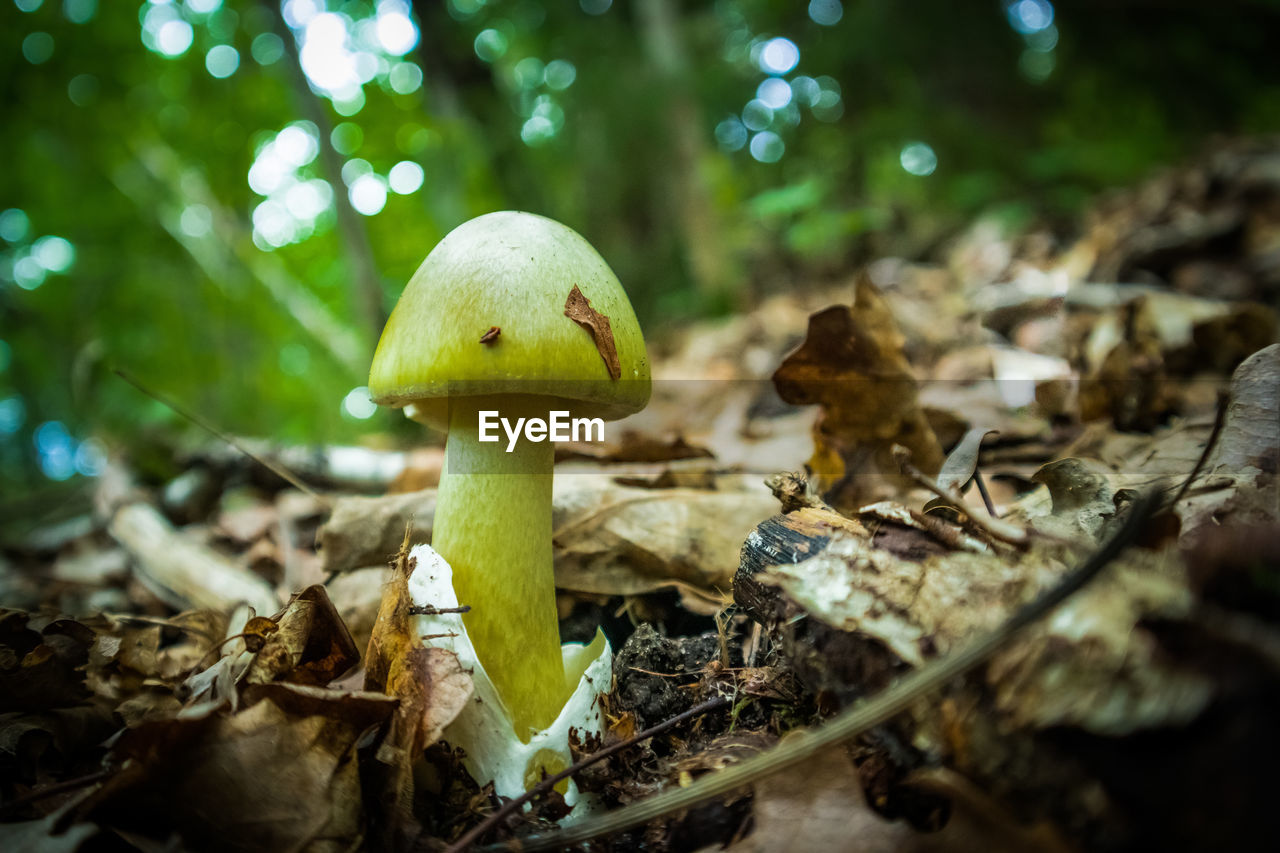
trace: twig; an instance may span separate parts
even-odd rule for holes
[[[903,473],[937,496],[948,505],[962,513],[976,526],[997,540],[1013,545],[1022,546],[1026,545],[1028,537],[1027,532],[1022,528],[981,512],[976,512],[964,502],[963,498],[956,489],[944,489],[932,478],[923,473],[910,462],[910,450],[900,445],[894,445],[893,453],[900,466]]]
[[[412,616],[432,616],[444,614],[463,614],[468,613],[472,609],[470,605],[462,605],[451,607],[436,607],[432,605],[410,605],[408,613]]]
[[[239,441],[199,415],[186,409],[175,401],[147,387],[127,372],[116,367],[113,372],[122,379],[143,393],[225,442],[272,472],[291,485],[323,503],[327,507],[331,507],[331,502],[328,496],[322,495],[287,469],[272,460],[259,456],[247,448]]]
[[[1055,586],[1017,611],[999,626],[952,653],[913,672],[875,696],[844,711],[820,727],[792,732],[787,739],[764,753],[705,776],[682,788],[670,789],[649,798],[595,818],[590,818],[556,831],[521,839],[521,850],[532,851],[565,847],[633,827],[745,786],[768,775],[799,764],[826,750],[892,718],[930,691],[982,664],[1016,632],[1038,619],[1087,584],[1135,538],[1159,504],[1160,490],[1153,490],[1137,500],[1119,531],[1090,557]]]
[[[974,474],[974,481],[981,496],[988,513],[992,518],[999,518],[997,511],[980,470],[975,469]]]
[[[1190,474],[1183,483],[1168,505],[1171,507],[1175,505],[1184,497],[1191,485],[1198,476],[1210,457],[1217,444],[1224,426],[1230,397],[1229,392],[1220,390],[1217,397],[1217,408],[1213,427],[1200,456]]]
[[[692,718],[730,704],[725,696],[718,696],[691,708],[663,722],[651,727],[580,760],[564,770],[545,779],[521,796],[508,801],[452,844],[444,853],[461,853],[529,801],[549,791],[559,782],[596,763],[622,750],[660,733]]]
[[[96,772],[50,785],[39,790],[30,792],[11,801],[0,805],[0,815],[6,815],[17,811],[23,806],[72,790],[102,781],[113,775],[115,771],[104,769]]]

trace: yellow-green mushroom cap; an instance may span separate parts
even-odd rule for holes
[[[372,363],[368,387],[375,403],[415,408],[419,419],[439,422],[435,402],[447,397],[524,394],[556,397],[571,402],[574,414],[616,419],[644,408],[650,393],[650,370],[641,331],[624,289],[605,261],[581,235],[554,220],[525,212],[504,211],[482,215],[455,228],[429,254],[405,288],[384,329]]]

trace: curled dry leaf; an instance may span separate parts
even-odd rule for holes
[[[799,405],[821,405],[822,413],[814,427],[815,452],[809,464],[823,498],[838,508],[849,508],[874,496],[882,477],[895,484],[901,482],[890,450],[895,443],[910,448],[917,467],[931,474],[938,471],[943,461],[941,448],[919,402],[918,386],[903,351],[903,339],[879,290],[865,276],[858,281],[854,306],[834,306],[812,315],[804,344],[787,356],[772,378],[782,400]]]
[[[944,489],[963,489],[977,470],[978,458],[982,443],[987,436],[999,434],[997,430],[981,427],[968,430],[948,455],[937,477],[938,485]]]
[[[359,662],[359,653],[350,634],[323,587],[314,584],[294,596],[281,613],[267,621],[273,629],[265,633],[257,643],[249,646],[256,654],[244,678],[247,685],[281,681],[312,685],[325,685],[337,679]]]

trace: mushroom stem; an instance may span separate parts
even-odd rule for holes
[[[558,626],[552,556],[552,487],[554,447],[551,441],[533,442],[520,438],[509,453],[505,434],[496,442],[479,442],[478,430],[479,410],[497,410],[504,418],[546,416],[548,407],[534,398],[514,396],[451,398],[445,463],[439,486],[433,529],[433,546],[453,567],[458,602],[471,607],[463,622],[479,659],[507,709],[515,731],[523,742],[555,721],[567,697]]]

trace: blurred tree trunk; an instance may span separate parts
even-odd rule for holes
[[[662,90],[669,94],[664,118],[673,156],[661,177],[662,197],[669,207],[659,215],[678,226],[677,241],[687,260],[690,273],[707,308],[723,304],[732,291],[731,264],[724,247],[721,226],[700,167],[706,156],[706,135],[701,111],[691,89],[692,72],[672,0],[640,0],[636,3],[642,49]]]
[[[279,4],[267,4],[272,7],[275,31],[285,45],[289,79],[294,92],[296,105],[306,119],[315,124],[319,132],[320,167],[325,178],[334,188],[333,195],[338,227],[352,278],[351,291],[352,310],[361,336],[371,344],[378,339],[387,316],[383,306],[383,296],[372,248],[363,218],[350,203],[342,176],[342,157],[333,146],[331,139],[333,126],[318,94],[312,90],[302,69],[296,41],[284,19]]]

